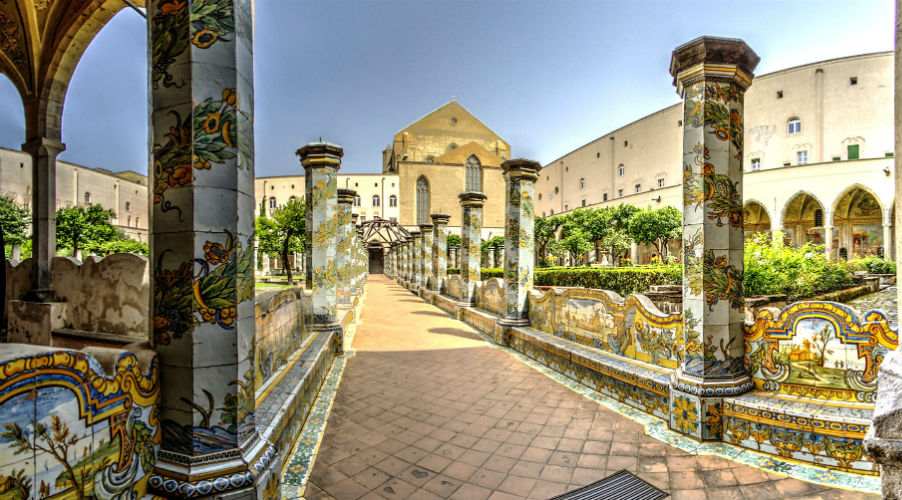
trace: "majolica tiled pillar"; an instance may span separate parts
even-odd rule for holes
[[[502,170],[505,178],[506,190],[505,216],[506,224],[505,228],[504,279],[502,307],[503,313],[497,324],[502,328],[496,329],[496,342],[504,343],[504,328],[512,326],[529,326],[527,314],[527,295],[533,284],[534,254],[534,196],[537,173],[542,166],[534,160],[520,158],[508,160],[502,163]]]
[[[685,256],[683,274],[683,359],[672,380],[670,428],[701,440],[721,440],[722,397],[741,394],[752,388],[752,382],[744,365],[743,306],[743,231],[742,174],[744,93],[751,83],[759,57],[742,40],[702,37],[678,47],[673,53],[670,70],[679,94],[683,99],[683,240]]]
[[[459,270],[460,264],[460,245],[454,245],[451,249],[451,256],[453,263],[451,267],[458,268]]]
[[[355,284],[359,275],[359,263],[358,259],[359,249],[359,239],[356,227],[352,220],[352,206],[357,193],[354,189],[338,188],[337,193],[337,245],[335,265],[337,279],[339,280],[337,291],[337,304],[353,304],[352,294],[355,289]]]
[[[432,291],[439,291],[441,287],[441,282],[447,275],[447,233],[448,235],[447,225],[450,219],[450,214],[435,213],[431,215],[434,228],[433,236],[432,259]]]
[[[474,299],[475,283],[481,279],[481,269],[480,265],[481,249],[482,214],[486,195],[480,192],[466,192],[459,195],[462,212],[461,247],[462,253],[460,261],[460,272],[462,289],[461,305],[468,306],[474,306]]]
[[[421,233],[421,258],[422,274],[420,284],[420,288],[428,289],[433,276],[433,271],[432,256],[434,239],[433,234],[434,228],[432,224],[421,224],[419,226]]]
[[[255,419],[254,282],[254,239],[253,20],[251,0],[218,0],[214,8],[193,10],[191,2],[147,1],[152,61],[151,73],[152,239],[151,342],[159,356],[162,387],[158,419],[164,436],[148,486],[163,497],[217,496],[235,498],[255,497],[272,478],[278,495],[278,458],[273,447],[258,435]]]
[[[341,328],[337,321],[336,314],[337,292],[339,285],[339,279],[336,270],[338,239],[340,225],[337,203],[337,173],[340,167],[343,150],[339,145],[321,142],[308,144],[298,150],[297,153],[305,170],[307,234],[305,246],[307,259],[306,288],[312,290],[313,328],[314,332],[335,331],[337,352],[343,352]]]
[[[499,245],[495,247],[495,262],[494,267],[503,267],[505,262],[504,249],[505,249],[504,245]]]
[[[409,265],[409,261],[408,257],[409,253],[409,241],[405,239],[401,242],[399,250],[399,254],[401,263],[401,276],[402,281],[408,281]]]
[[[483,267],[495,267],[495,246],[487,246],[486,251],[484,255],[484,262]]]
[[[410,282],[414,289],[418,287],[422,278],[422,253],[421,249],[422,241],[422,234],[418,231],[411,231],[411,268],[412,269]]]

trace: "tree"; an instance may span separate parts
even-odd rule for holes
[[[448,234],[447,239],[447,245],[448,247],[453,246],[460,246],[461,244],[461,239],[460,235],[456,234]]]
[[[6,246],[23,245],[28,238],[26,231],[29,221],[29,214],[27,210],[18,206],[13,199],[5,196],[0,196],[0,227],[2,227],[2,240],[4,250],[6,253]]]
[[[78,206],[60,209],[56,213],[56,231],[57,247],[72,249],[73,255],[77,256],[80,249],[93,252],[100,250],[104,243],[124,239],[118,230],[110,221],[116,214],[111,210],[107,210],[99,205],[94,204],[86,206]]]
[[[563,217],[562,229],[560,243],[565,250],[570,253],[572,265],[574,265],[581,260],[592,249],[591,234],[586,227],[587,221],[592,217],[592,213],[591,209],[577,209]]]
[[[303,252],[306,238],[306,207],[303,199],[295,199],[289,201],[286,205],[275,209],[272,213],[272,218],[258,217],[255,221],[256,234],[259,251],[265,253],[271,257],[279,257],[287,273],[288,283],[293,285],[293,276],[291,266],[288,265],[288,257],[291,252]]]
[[[90,480],[86,475],[83,467],[81,471],[81,477],[77,476],[70,460],[70,449],[78,443],[78,436],[70,431],[67,424],[61,420],[58,415],[52,415],[50,425],[39,421],[35,423],[33,434],[16,423],[3,423],[4,430],[0,435],[0,440],[13,446],[15,455],[32,453],[36,450],[48,453],[63,466],[65,475],[75,489],[77,500],[85,499],[85,481]],[[77,451],[72,450],[71,460],[77,460]]]
[[[536,265],[540,266],[545,264],[546,256],[549,246],[556,238],[558,229],[562,226],[563,220],[561,216],[552,216],[547,218],[543,217],[536,217],[534,224],[534,236],[536,252]]]
[[[648,208],[634,215],[631,219],[629,225],[629,234],[636,241],[640,243],[654,244],[663,262],[668,254],[667,243],[672,240],[681,236],[682,232],[682,213],[673,207],[667,206],[659,209]]]
[[[502,247],[505,243],[505,239],[504,236],[496,236],[487,240],[486,240],[481,243],[481,253],[486,255],[488,247],[495,247],[501,245]]]

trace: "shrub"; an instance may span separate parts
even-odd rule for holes
[[[853,267],[853,269],[866,271],[870,274],[896,274],[896,264],[894,261],[885,259],[878,257],[865,257],[849,261],[849,265]]]
[[[633,293],[641,293],[646,292],[654,285],[678,285],[682,283],[682,268],[678,265],[660,265],[656,266],[606,267],[584,267],[580,268],[568,267],[559,267],[539,269],[535,270],[535,285],[544,286],[560,286],[581,287],[610,290],[624,296]]]

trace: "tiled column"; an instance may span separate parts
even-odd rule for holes
[[[495,262],[493,267],[499,268],[504,266],[504,245],[497,245],[495,248]]]
[[[683,274],[683,317],[682,360],[672,379],[670,428],[700,440],[721,440],[722,397],[738,395],[751,389],[752,383],[744,365],[743,306],[743,205],[742,201],[743,105],[745,91],[751,83],[759,57],[741,40],[709,37],[701,37],[677,48],[673,53],[670,69],[678,92],[684,100],[683,135],[683,241],[685,254]]]
[[[402,242],[399,249],[401,265],[401,277],[402,281],[407,281],[409,274],[409,241],[405,239]]]
[[[312,291],[313,321],[313,332],[335,331],[336,352],[343,352],[341,328],[337,321],[336,314],[337,293],[339,282],[336,271],[337,245],[340,226],[337,202],[337,173],[340,167],[343,150],[339,145],[319,142],[308,144],[296,151],[305,170],[305,187],[306,219],[307,234],[305,246],[305,252],[307,259],[306,288]]]
[[[534,256],[535,252],[534,235],[534,207],[535,185],[541,165],[532,159],[510,159],[501,163],[506,185],[505,222],[505,246],[503,267],[504,271],[503,301],[502,299],[503,313],[496,329],[496,342],[504,343],[505,328],[512,326],[529,326],[527,314],[527,296],[533,285]]]
[[[450,219],[450,214],[435,213],[431,214],[434,230],[433,236],[432,265],[432,285],[431,289],[436,292],[440,290],[442,281],[447,275],[447,225]]]
[[[193,11],[191,2],[147,1],[152,61],[151,73],[152,237],[151,341],[160,358],[162,390],[158,418],[164,435],[148,486],[162,497],[218,496],[238,499],[260,497],[273,480],[277,495],[279,466],[274,448],[257,434],[255,418],[255,338],[253,255],[254,239],[253,14],[251,0],[218,0],[212,8]]]
[[[337,291],[337,304],[347,305],[353,303],[352,295],[355,289],[355,285],[358,275],[359,263],[357,259],[359,251],[359,241],[357,230],[352,221],[352,205],[356,196],[356,191],[352,189],[337,188],[337,243],[335,270],[339,281]]]
[[[421,274],[420,288],[428,289],[433,274],[432,255],[434,238],[433,235],[434,228],[432,224],[421,224],[419,226],[421,233]]]
[[[419,287],[422,277],[422,253],[421,249],[422,241],[422,234],[418,231],[411,231],[411,268],[412,269],[410,282],[413,286],[414,289]]]
[[[480,255],[483,207],[487,196],[480,192],[466,192],[459,195],[462,212],[461,247],[462,253],[460,261],[460,271],[462,290],[461,306],[474,306],[474,299],[475,283],[481,279]]]
[[[487,267],[487,268],[495,266],[495,246],[488,246],[484,255],[484,262],[483,267]]]
[[[451,266],[459,269],[460,267],[460,245],[454,245],[452,249],[452,252],[453,266]]]

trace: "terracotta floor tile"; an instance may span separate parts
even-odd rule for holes
[[[468,482],[480,486],[487,488],[494,489],[508,476],[502,473],[485,469],[479,469],[469,478]]]
[[[456,490],[450,499],[459,500],[487,500],[494,490],[471,484],[465,484]]]
[[[509,475],[502,482],[498,487],[499,490],[524,498],[531,492],[535,485],[536,479],[534,478]]]
[[[542,480],[538,480],[529,495],[529,498],[544,499],[550,498],[566,492],[568,488],[568,484],[552,482]]]

